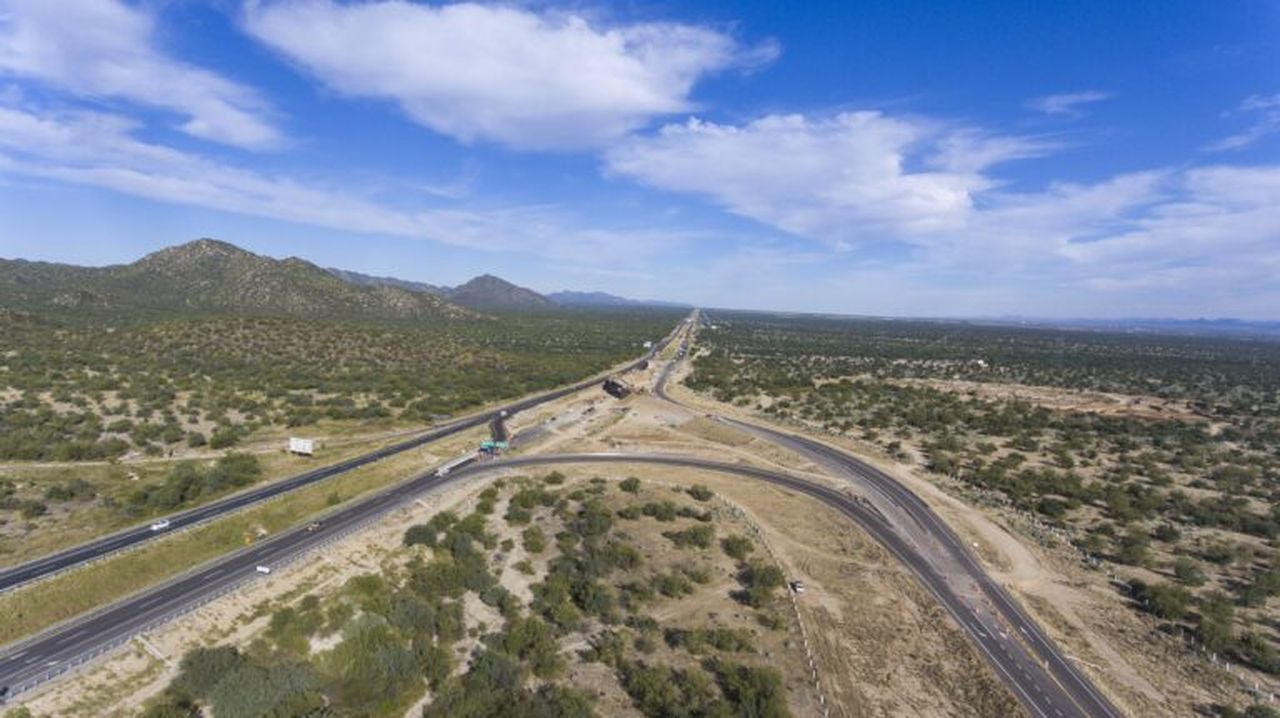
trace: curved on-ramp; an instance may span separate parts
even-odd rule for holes
[[[50,630],[0,656],[0,686],[10,687],[14,693],[28,690],[152,627],[258,577],[254,569],[262,564],[279,565],[318,548],[373,521],[424,492],[464,479],[530,466],[603,463],[664,465],[715,471],[763,481],[815,498],[856,521],[918,577],[969,634],[1033,716],[1082,716],[1105,715],[1082,710],[1051,681],[1032,682],[1025,666],[1008,654],[995,634],[974,632],[975,619],[970,608],[952,592],[943,579],[875,511],[845,492],[777,471],[695,457],[662,454],[590,453],[537,455],[470,464],[454,469],[444,476],[432,471],[343,509],[326,518],[319,531],[300,529],[278,535],[247,550],[206,563],[180,579],[138,593],[99,611]]]

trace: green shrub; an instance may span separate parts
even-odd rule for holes
[[[687,492],[690,496],[696,500],[704,502],[710,500],[715,494],[706,485],[696,484],[688,489]]]
[[[745,560],[747,555],[754,550],[754,545],[750,539],[736,534],[734,534],[721,539],[721,546],[724,553],[730,557],[740,561]]]

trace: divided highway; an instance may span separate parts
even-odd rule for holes
[[[250,548],[211,562],[186,575],[123,600],[100,611],[69,622],[15,647],[11,652],[0,657],[0,684],[15,694],[21,693],[93,656],[122,643],[141,632],[254,579],[271,580],[255,572],[258,565],[277,566],[332,541],[410,501],[416,495],[461,480],[528,466],[598,463],[651,464],[715,471],[766,482],[815,498],[856,521],[920,578],[975,641],[1035,717],[1111,716],[1082,709],[1024,653],[1008,650],[1009,637],[975,627],[984,622],[961,597],[952,592],[947,581],[874,509],[848,493],[784,473],[752,466],[670,454],[595,453],[537,455],[462,465],[443,475],[433,471],[331,514],[314,531],[301,528],[276,536]]]
[[[214,560],[189,573],[57,627],[13,647],[0,658],[0,690],[25,691],[65,669],[121,643],[147,629],[260,576],[254,571],[258,565],[278,566],[373,521],[421,493],[459,480],[526,466],[580,463],[639,463],[711,470],[766,482],[815,498],[855,521],[919,578],[954,618],[1025,707],[1036,718],[1119,718],[1120,712],[1081,674],[1006,592],[990,578],[946,524],[913,493],[888,476],[844,452],[808,438],[741,421],[719,419],[801,453],[867,492],[865,497],[766,468],[667,454],[549,454],[457,465],[445,475],[432,471],[334,512],[313,530],[301,528],[275,536],[242,551]],[[666,399],[664,387],[674,361],[662,373],[655,394]],[[526,408],[555,397],[545,395],[511,405]],[[550,393],[558,397],[591,384],[585,382]]]
[[[164,517],[170,524],[164,531],[152,531],[149,524],[131,528],[0,571],[0,593],[135,546],[180,529],[198,524],[418,447],[486,423],[500,410],[513,414],[568,395],[593,385],[600,380],[599,376],[505,405],[489,412],[465,418],[446,424],[413,438],[354,458],[243,492],[194,508]],[[667,345],[683,325],[683,322],[665,339],[658,343],[641,357],[618,370],[625,373],[653,357]]]

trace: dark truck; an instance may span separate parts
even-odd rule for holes
[[[605,380],[602,385],[603,390],[610,395],[618,399],[624,399],[632,393],[632,388],[625,382],[616,378],[610,377]]]

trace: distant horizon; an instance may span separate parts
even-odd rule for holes
[[[354,272],[371,277],[431,285],[445,288],[454,287],[481,276],[491,275],[546,296],[567,292],[586,294],[601,294],[637,302],[651,302],[703,308],[708,311],[733,311],[852,318],[935,321],[1014,322],[1038,324],[1094,322],[1118,325],[1169,322],[1177,323],[1230,322],[1244,324],[1273,325],[1280,330],[1280,319],[1221,316],[1047,316],[1008,314],[976,315],[916,314],[910,315],[753,307],[711,306],[664,297],[623,295],[603,289],[564,287],[549,290],[541,289],[516,277],[485,271],[456,281],[442,281],[433,277],[402,276],[394,273],[372,273],[324,264],[302,254],[276,255],[246,247],[233,241],[206,235],[149,250],[135,257],[90,264],[26,257],[8,257],[0,256],[0,260],[14,260],[51,263],[98,268],[131,264],[154,252],[202,240],[211,240],[231,245],[244,251],[278,260],[294,258],[306,261],[322,269]]]

